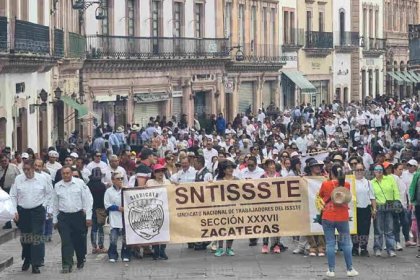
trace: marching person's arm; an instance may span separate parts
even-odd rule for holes
[[[19,219],[19,215],[17,211],[17,202],[18,204],[17,197],[17,190],[16,181],[12,186],[9,193],[14,209],[15,215],[14,219],[16,223]]]
[[[398,200],[401,201],[401,198],[399,189],[395,179],[393,178],[391,179],[394,179],[390,181],[392,181],[393,194],[393,198],[394,200]]]
[[[83,210],[85,211],[86,219],[86,226],[91,226],[92,222],[92,217],[93,201],[93,197],[90,191],[89,187],[84,184],[83,183],[82,190],[82,196]]]
[[[122,207],[117,206],[117,205],[112,202],[112,198],[109,191],[107,190],[105,193],[104,198],[104,202],[105,210],[106,208],[109,212],[114,211],[118,211],[122,212]]]
[[[49,178],[47,177],[46,181],[45,198],[44,205],[43,205],[47,212],[48,216],[48,218],[50,218],[52,217],[53,207],[53,192],[52,179],[51,181],[49,176]]]
[[[53,220],[54,228],[57,229],[58,217],[57,219],[59,212],[59,200],[57,190],[57,184],[53,190],[52,197],[52,210]]]

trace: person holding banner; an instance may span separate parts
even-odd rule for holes
[[[327,245],[326,250],[329,270],[325,273],[327,277],[335,277],[335,248],[336,240],[335,231],[338,230],[338,241],[340,248],[342,248],[347,269],[347,276],[352,277],[357,276],[359,273],[353,268],[352,259],[352,246],[349,227],[349,217],[348,204],[351,200],[350,186],[349,182],[345,182],[345,175],[342,165],[334,164],[331,169],[329,180],[322,183],[319,193],[319,195],[322,199],[324,206],[322,213],[322,225]],[[341,192],[336,192],[339,188]]]
[[[116,172],[111,175],[112,182],[112,186],[107,189],[104,196],[104,204],[105,208],[109,211],[109,216],[111,229],[110,234],[110,245],[108,251],[109,262],[115,263],[118,258],[117,245],[119,236],[122,236],[122,240],[121,257],[123,262],[130,262],[131,254],[130,250],[125,243],[125,231],[123,225],[123,216],[124,209],[121,205],[121,199],[124,177],[123,173]]]
[[[276,254],[280,254],[281,253],[280,242],[280,237],[270,237],[271,247],[269,251],[268,245],[269,243],[269,238],[267,237],[262,239],[264,240],[263,241],[262,254],[267,254],[270,250],[271,251]],[[281,177],[279,173],[277,172],[276,171],[276,166],[275,161],[271,159],[267,159],[264,163],[265,171],[261,178],[274,178]]]
[[[376,207],[376,203],[374,191],[371,183],[364,177],[365,171],[364,164],[362,162],[355,164],[354,173],[356,178],[355,182],[356,182],[357,211],[357,234],[352,236],[353,242],[352,256],[364,256],[368,257],[369,255],[367,248],[368,243],[372,217],[375,218],[377,212]]]
[[[239,180],[239,178],[235,177],[233,174],[236,167],[235,163],[228,159],[224,160],[219,163],[219,172],[216,180],[220,181],[221,180],[228,180],[226,181],[235,180]],[[235,254],[232,248],[233,242],[233,240],[226,240],[226,250],[223,249],[224,242],[223,240],[219,240],[218,248],[215,253],[215,256],[218,257],[222,256],[226,254],[228,256],[234,256]]]
[[[153,171],[151,179],[149,179],[146,183],[146,187],[158,187],[162,186],[169,185],[172,183],[167,179],[165,177],[165,173],[167,172],[166,167],[160,164],[156,164],[153,168]],[[168,258],[165,251],[166,249],[166,244],[156,244],[152,246],[153,252],[153,259],[156,260],[160,259],[167,260]]]

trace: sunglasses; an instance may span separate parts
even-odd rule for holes
[[[354,171],[359,172],[363,172],[365,170],[361,169],[357,169]]]
[[[101,155],[95,155],[95,157],[101,157]]]
[[[79,175],[73,175],[73,177],[78,178],[80,178]]]
[[[383,172],[383,169],[381,168],[375,168],[374,171],[377,172]]]
[[[116,177],[113,179],[122,181],[123,179],[123,177]]]

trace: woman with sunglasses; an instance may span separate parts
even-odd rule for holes
[[[364,256],[368,257],[369,253],[367,249],[372,217],[375,218],[377,210],[375,196],[373,188],[371,184],[365,177],[365,169],[363,163],[356,163],[354,169],[353,169],[356,180],[357,213],[357,234],[352,236],[353,243],[352,256]]]
[[[400,196],[398,187],[393,176],[384,176],[384,167],[380,164],[375,164],[373,171],[375,178],[371,180],[371,184],[374,190],[375,198],[377,205],[377,210],[376,217],[374,217],[374,252],[376,257],[381,257],[383,246],[383,240],[385,237],[386,249],[389,256],[394,257],[396,256],[395,249],[395,237],[393,232],[394,228],[393,209],[388,209],[386,206],[386,202],[390,200],[400,200]]]
[[[175,158],[173,154],[171,153],[166,153],[165,158],[166,176],[168,178],[169,178],[178,171],[175,165]]]
[[[167,178],[166,180],[165,174],[167,171],[166,167],[160,164],[156,164],[153,168],[153,171],[151,179],[149,179],[146,183],[146,188],[151,187],[158,187],[168,185],[172,184],[171,183]],[[154,244],[156,245],[152,245],[153,251],[153,259],[156,260],[161,259],[166,260],[169,258],[166,254],[166,244]]]

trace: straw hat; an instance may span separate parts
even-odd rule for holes
[[[352,195],[349,189],[348,189],[344,187],[336,187],[331,194],[331,200],[332,200],[334,204],[339,205],[348,204],[352,199]]]

